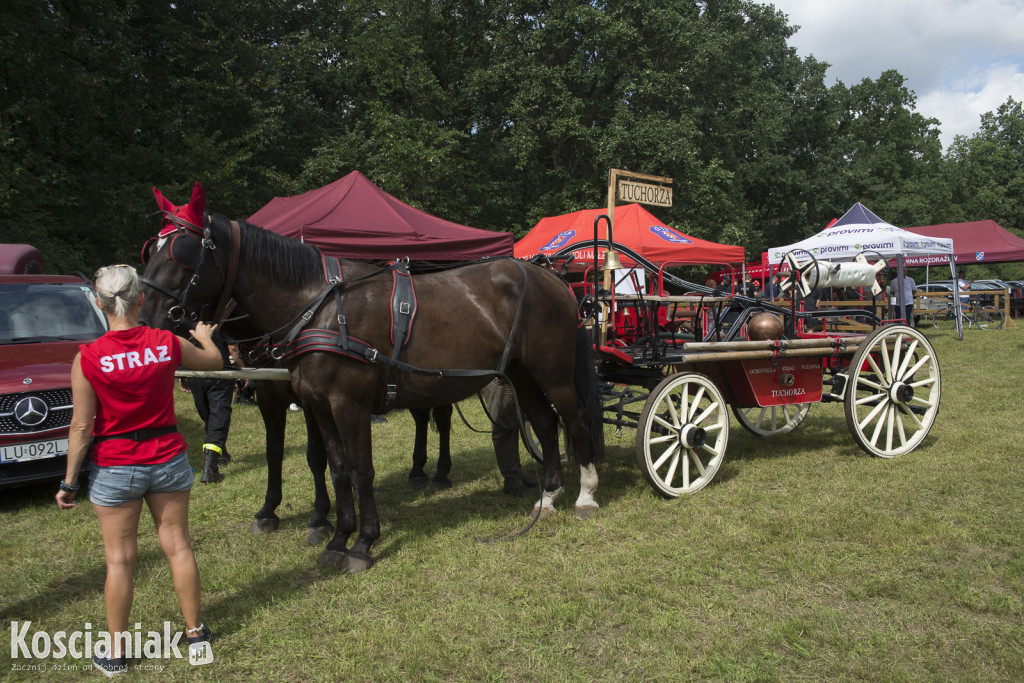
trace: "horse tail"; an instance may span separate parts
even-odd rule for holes
[[[579,444],[569,437],[566,429],[567,453],[570,461],[583,465],[599,463],[603,459],[604,451],[603,407],[601,402],[594,351],[590,336],[585,328],[580,326],[577,333],[574,374],[574,383],[579,402],[578,413],[579,420],[591,440],[591,451],[587,462],[587,453],[579,448]]]

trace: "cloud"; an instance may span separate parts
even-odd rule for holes
[[[927,116],[940,119],[943,144],[948,147],[956,135],[970,135],[978,130],[982,113],[996,111],[1011,95],[1018,101],[1024,100],[1024,71],[1016,65],[986,67],[975,78],[936,89],[918,98],[918,111]]]
[[[851,86],[865,78],[876,79],[887,69],[897,69],[906,79],[906,85],[917,95],[917,111],[925,116],[940,119],[943,144],[948,145],[956,134],[969,135],[977,131],[981,114],[994,110],[1009,97],[1024,100],[1024,4],[1016,0],[855,0],[777,0],[770,3],[789,16],[789,23],[800,27],[789,43],[801,54],[832,64],[827,76]]]

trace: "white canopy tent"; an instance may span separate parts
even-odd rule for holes
[[[897,263],[897,277],[900,282],[898,289],[898,305],[904,306],[902,281],[905,275],[904,257],[929,256],[939,255],[948,257],[953,279],[956,280],[953,240],[923,236],[898,228],[883,220],[858,202],[839,219],[817,234],[796,243],[769,249],[769,264],[777,264],[782,262],[787,253],[797,250],[801,250],[810,254],[820,261],[850,261],[863,252],[875,253],[887,259],[895,258]],[[957,328],[960,333],[959,306],[959,297],[953,297],[957,311]]]

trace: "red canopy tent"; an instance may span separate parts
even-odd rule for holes
[[[637,203],[615,207],[614,215],[613,239],[616,243],[630,248],[655,265],[672,264],[705,264],[742,263],[744,259],[744,247],[720,244],[688,236],[666,225]],[[570,245],[580,245],[571,252],[582,267],[593,263],[594,222],[598,217],[607,213],[606,209],[591,209],[541,219],[530,232],[515,244],[515,257],[526,258],[539,254],[553,254]],[[601,220],[598,227],[598,240],[607,240],[607,221]],[[623,254],[619,255],[626,268],[636,265]],[[605,250],[601,247],[598,256],[602,261]]]
[[[277,197],[249,217],[249,222],[277,233],[315,245],[328,255],[357,259],[393,259],[405,257],[418,260],[445,261],[463,261],[492,256],[512,256],[514,238],[511,233],[483,230],[458,224],[436,217],[407,205],[379,188],[357,170],[332,183],[297,196]]]
[[[929,237],[952,238],[954,246],[954,257],[958,265],[986,262],[1024,261],[1024,239],[1004,229],[992,220],[978,221],[907,228],[904,230]],[[904,260],[907,266],[924,266],[948,261],[948,257],[908,257]]]

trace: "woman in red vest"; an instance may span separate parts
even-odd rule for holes
[[[108,677],[126,670],[130,649],[128,633],[139,520],[144,500],[151,512],[163,550],[171,566],[173,582],[186,625],[186,636],[191,644],[210,640],[211,632],[200,622],[200,579],[188,532],[188,504],[194,475],[187,456],[185,439],[178,431],[173,401],[174,373],[179,364],[202,371],[221,368],[221,354],[210,338],[215,326],[199,323],[193,333],[201,349],[171,333],[138,324],[144,296],[137,272],[129,265],[116,265],[99,269],[94,277],[98,304],[107,316],[110,331],[92,343],[81,346],[72,368],[73,413],[70,428],[67,470],[56,498],[59,508],[74,508],[80,470],[92,445],[92,470],[88,492],[102,531],[107,568],[104,596],[112,649],[93,655],[93,663]]]

